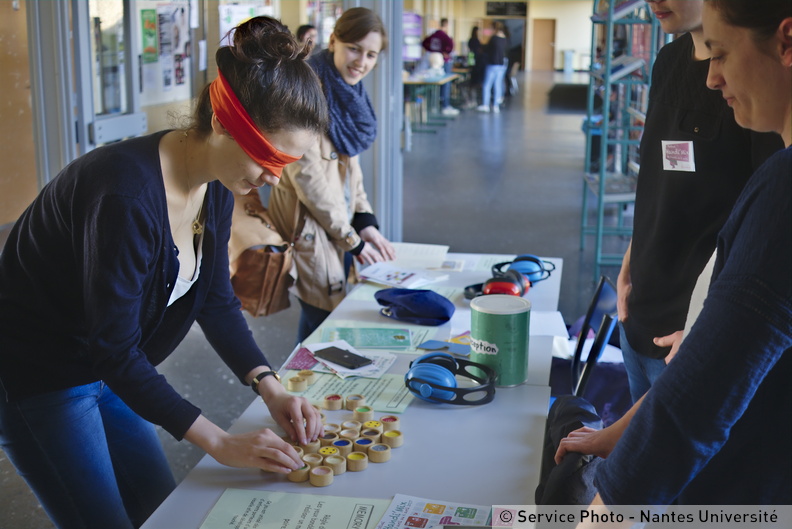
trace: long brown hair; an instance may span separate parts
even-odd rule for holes
[[[308,130],[320,134],[327,130],[328,118],[327,107],[319,79],[305,60],[310,50],[303,47],[283,24],[273,18],[261,16],[252,18],[235,28],[233,35],[233,45],[220,47],[216,54],[217,66],[252,119],[262,131],[271,132],[282,130]],[[212,111],[208,84],[200,94],[190,127],[204,137],[211,132]]]

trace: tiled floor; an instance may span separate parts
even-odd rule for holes
[[[548,112],[546,95],[555,83],[587,83],[586,76],[548,73],[520,73],[520,92],[505,100],[501,114],[483,114],[469,109],[433,134],[414,134],[411,149],[404,157],[404,237],[405,241],[447,244],[457,252],[528,253],[564,258],[564,271],[559,309],[569,324],[582,314],[593,291],[592,242],[583,252],[579,248],[579,237],[584,139],[581,129],[583,114]],[[161,367],[161,371],[179,392],[203,409],[206,415],[222,427],[228,427],[254,397],[248,388],[241,386],[212,351],[197,326],[173,355]],[[0,451],[0,529],[51,529],[51,523],[14,469]],[[248,319],[257,339],[275,366],[280,364],[292,348],[299,310],[295,307],[268,318]],[[159,432],[177,480],[181,480],[203,454],[187,442],[176,443],[169,435]],[[627,240],[613,241],[616,251],[625,249]],[[615,279],[616,270],[604,270]]]

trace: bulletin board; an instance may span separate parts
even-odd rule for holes
[[[140,100],[141,106],[147,106],[186,100],[191,97],[191,85],[190,58],[193,51],[193,44],[190,40],[190,0],[173,0],[166,2],[150,0],[141,0],[136,3],[140,29],[137,36],[138,44],[136,49],[140,50],[140,69],[141,73],[140,86],[141,95]]]

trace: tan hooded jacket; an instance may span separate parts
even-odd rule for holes
[[[269,207],[275,226],[287,241],[294,232],[294,270],[296,295],[304,302],[327,311],[333,310],[346,294],[343,260],[344,253],[358,246],[361,239],[350,223],[355,213],[373,213],[363,186],[363,178],[358,156],[350,157],[337,153],[330,139],[325,135],[305,153],[301,159],[285,167],[278,185],[272,188]],[[294,207],[301,207],[298,223],[294,226]]]

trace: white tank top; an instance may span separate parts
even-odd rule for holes
[[[193,276],[189,279],[185,279],[178,273],[175,285],[167,305],[170,306],[177,300],[186,294],[197,280],[199,276],[202,258],[203,232],[200,237],[196,254],[196,266]]]

